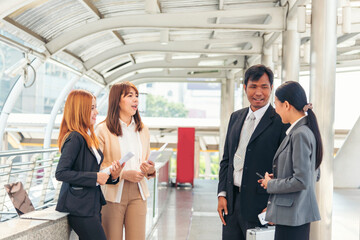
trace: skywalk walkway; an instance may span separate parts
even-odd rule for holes
[[[221,231],[222,229],[220,220],[216,211],[217,205],[217,180],[195,180],[194,188],[171,188],[169,189],[165,207],[152,231],[146,240],[217,240],[221,239]],[[360,240],[359,230],[360,220],[360,189],[335,189],[333,200],[333,221],[332,240]]]

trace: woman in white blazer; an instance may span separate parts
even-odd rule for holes
[[[275,96],[275,101],[276,111],[280,116],[283,123],[290,123],[291,125],[287,131],[286,136],[279,147],[274,157],[273,164],[273,174],[265,173],[264,179],[258,181],[270,195],[267,208],[266,220],[276,224],[275,233],[275,240],[283,240],[287,239],[296,240],[309,240],[310,224],[311,222],[320,220],[320,216],[315,193],[315,183],[317,179],[318,169],[322,160],[323,151],[321,138],[315,114],[312,110],[312,105],[307,102],[306,95],[304,90],[298,82],[288,81],[280,86],[276,91]]]
[[[109,97],[109,104],[107,116],[104,122],[100,123],[96,130],[99,141],[100,148],[103,152],[104,158],[101,169],[108,167],[113,161],[118,160],[128,152],[132,152],[134,155],[125,165],[120,174],[120,182],[115,185],[111,185],[103,186],[102,188],[107,204],[102,210],[102,223],[106,236],[108,240],[119,240],[123,239],[123,225],[125,228],[125,236],[126,240],[145,240],[147,204],[146,199],[150,196],[146,179],[155,176],[155,172],[154,163],[147,161],[150,153],[150,137],[148,128],[142,123],[138,109],[138,90],[131,82],[121,82],[113,85],[110,90]]]

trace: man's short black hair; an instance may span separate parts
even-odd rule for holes
[[[245,73],[245,77],[244,82],[245,86],[247,86],[249,80],[253,81],[257,81],[265,74],[267,74],[268,77],[270,82],[271,87],[273,84],[273,80],[274,76],[272,70],[269,68],[261,64],[257,64],[259,65],[254,65],[247,69]]]

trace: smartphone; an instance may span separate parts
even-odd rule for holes
[[[264,179],[264,176],[263,176],[257,172],[256,171],[256,175],[260,177],[262,179]]]

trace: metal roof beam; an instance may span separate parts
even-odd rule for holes
[[[358,32],[354,33],[345,34],[341,36],[337,37],[337,44],[339,44],[355,37],[360,33]]]
[[[219,10],[223,10],[224,8],[224,0],[219,0],[219,8],[218,6]]]
[[[99,19],[103,19],[104,17],[96,7],[88,0],[78,0],[89,12],[93,13],[93,15]],[[122,36],[116,31],[111,31],[114,36],[119,40],[120,40],[123,45],[125,45],[126,44]],[[135,58],[130,54],[129,53],[129,57],[134,64],[135,62]]]
[[[115,37],[121,41],[123,45],[126,45],[126,43],[122,36],[116,31],[112,31],[112,33]],[[131,54],[129,54],[129,57],[132,63],[136,63],[136,61],[135,57]]]
[[[224,69],[237,69],[242,68],[243,64],[241,58],[233,56],[217,58],[206,58],[194,59],[174,60],[170,62],[162,61],[148,62],[131,65],[127,67],[114,72],[109,76],[105,78],[105,82],[112,82],[117,79],[129,73],[138,71],[142,69],[161,68],[173,69],[177,68],[182,69],[207,69],[211,70]],[[232,64],[227,66],[223,65],[211,66],[198,66],[203,61],[212,61],[221,60],[225,61],[226,59],[231,57],[235,60],[232,61],[237,61],[236,65]]]
[[[264,47],[265,48],[270,48],[274,42],[278,39],[281,34],[280,32],[276,32],[272,34],[270,38],[266,41],[265,40]]]
[[[297,10],[298,6],[302,6],[307,4],[308,0],[297,0],[291,7],[288,13],[288,19],[292,19],[296,17],[297,13]]]
[[[138,52],[152,52],[189,53],[205,53],[209,54],[214,53],[218,54],[245,55],[261,54],[262,50],[262,46],[263,40],[261,37],[247,37],[249,38],[233,39],[226,40],[224,39],[216,39],[193,41],[184,41],[170,42],[166,45],[162,45],[161,43],[156,43],[152,42],[148,43],[140,43],[128,45],[123,46],[108,50],[100,54],[95,56],[84,63],[85,67],[89,69],[93,68],[102,63],[113,58],[131,53]],[[248,42],[252,44],[252,48],[248,50],[238,50],[222,48],[217,49],[213,47],[210,49],[204,49],[208,44],[212,44],[213,46],[232,43],[237,44],[245,43]]]
[[[342,47],[337,49],[337,53],[338,55],[346,53],[353,51],[360,51],[360,46],[358,45],[354,45],[356,46],[346,47]]]
[[[126,77],[116,79],[111,82],[108,83],[108,85],[111,85],[117,82],[125,81],[129,81],[131,82],[140,79],[148,78],[155,79],[160,82],[166,82],[168,78],[179,79],[187,79],[187,81],[191,81],[199,79],[204,79],[201,81],[206,81],[206,79],[226,79],[226,71],[221,71],[210,73],[196,73],[195,75],[195,71],[185,70],[173,70],[169,71],[169,69],[164,69],[164,71],[150,72],[134,74],[134,75]],[[208,80],[209,82],[213,82],[212,80]]]
[[[3,20],[5,23],[11,25],[17,29],[21,32],[37,41],[38,42],[42,45],[45,45],[46,41],[45,39],[36,33],[27,28],[8,17],[4,17]]]
[[[98,19],[102,19],[103,17],[103,16],[95,6],[93,5],[91,1],[87,0],[78,0],[88,11],[93,13]]]
[[[159,74],[155,74],[143,73],[144,74],[139,74],[135,75],[130,78],[126,79],[126,80],[138,85],[139,84],[149,82],[181,82],[202,83],[214,83],[221,82],[221,80],[226,79],[226,77],[224,73],[220,74],[216,77],[209,75],[196,76],[184,73],[185,74],[178,74],[175,76],[160,76]]]
[[[23,7],[31,3],[37,1],[35,0],[1,0],[0,3],[0,17],[1,19],[5,17]]]
[[[156,77],[155,78],[147,77],[143,77],[141,78],[135,79],[131,82],[136,85],[137,85],[145,83],[154,82],[158,83],[161,82],[167,82],[165,83],[172,82],[178,82],[197,83],[221,83],[221,79],[217,79],[212,81],[200,80],[201,79],[195,80],[189,80],[188,78],[184,77],[167,77],[163,79],[160,79]]]
[[[97,21],[87,23],[81,26],[66,32],[46,44],[47,49],[53,54],[65,48],[70,44],[87,36],[104,31],[114,30],[124,28],[179,29],[223,29],[249,31],[284,31],[284,8],[280,7],[275,7],[271,8],[240,9],[224,11],[216,11],[193,13],[171,13],[121,16],[110,18],[101,19]],[[213,18],[220,18],[225,21],[228,19],[231,20],[238,18],[240,16],[243,18],[247,16],[256,16],[254,15],[264,16],[271,15],[271,22],[267,24],[237,24],[221,23],[219,24],[209,23],[209,20]],[[178,20],[182,18],[182,22]]]
[[[336,60],[338,61],[336,62],[349,61],[356,60],[360,60],[360,54],[353,54],[351,55],[338,55]]]
[[[161,7],[161,6],[158,0],[145,0],[145,10],[147,13],[154,14],[160,13],[162,12]]]

